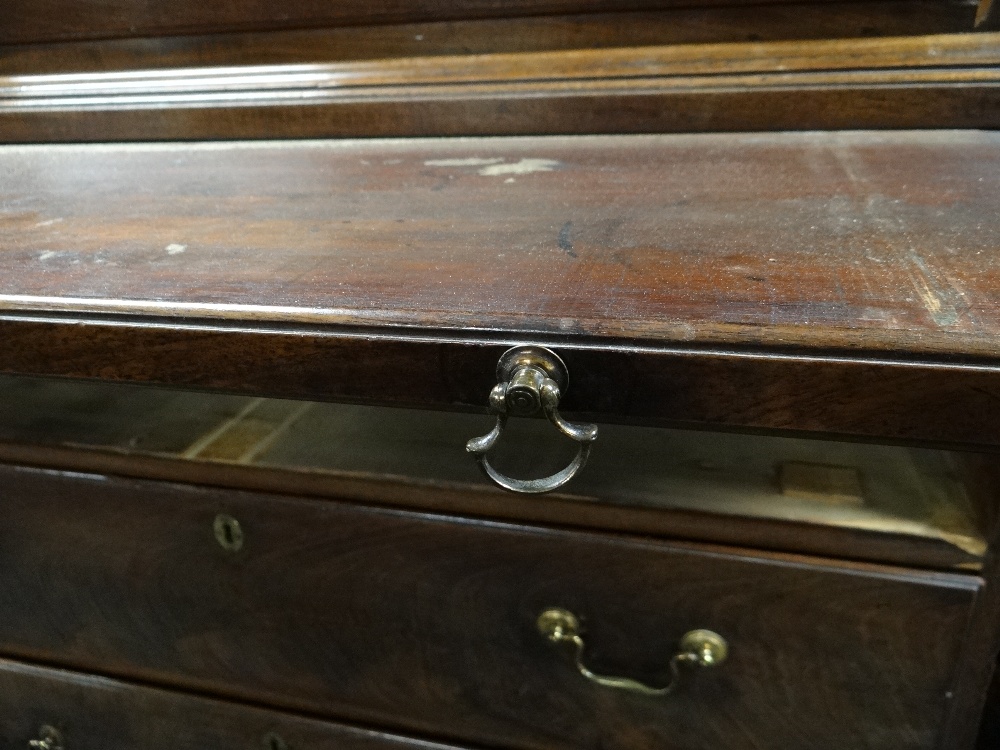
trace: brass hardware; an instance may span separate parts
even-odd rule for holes
[[[669,662],[671,678],[664,687],[653,687],[629,678],[599,675],[587,668],[583,662],[584,643],[580,623],[575,615],[565,609],[551,608],[541,613],[537,621],[538,631],[553,644],[571,643],[575,650],[575,664],[581,675],[597,684],[647,695],[661,696],[672,693],[681,678],[681,665],[704,667],[715,667],[724,662],[728,654],[728,644],[723,637],[711,631],[702,629],[690,631],[682,636],[677,651]]]
[[[28,747],[34,750],[63,750],[63,742],[61,733],[55,727],[48,725],[43,725],[39,730],[39,739],[29,741]]]
[[[497,421],[492,431],[486,435],[467,441],[466,450],[474,456],[483,472],[500,487],[522,493],[541,493],[554,490],[569,481],[585,464],[598,430],[597,425],[569,423],[562,418],[557,408],[562,395],[568,387],[568,373],[562,360],[551,350],[535,346],[514,347],[503,354],[497,366],[498,383],[492,390],[489,397],[490,413],[495,414]],[[527,480],[514,479],[498,472],[488,461],[487,454],[495,446],[503,432],[509,416],[533,416],[539,412],[543,413],[560,432],[579,444],[576,456],[566,468],[546,478]]]
[[[269,732],[262,737],[262,746],[263,750],[289,750],[289,747],[282,737],[276,733],[272,732]]]
[[[242,529],[240,523],[234,518],[226,514],[219,513],[215,518],[213,525],[215,537],[220,546],[227,551],[232,552],[237,552],[242,548],[244,538]]]

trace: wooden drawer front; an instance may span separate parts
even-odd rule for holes
[[[45,733],[43,726],[56,729],[64,750],[332,750],[458,750],[453,746],[415,740],[256,708],[125,683],[121,681],[41,667],[0,659],[0,747],[22,750]]]
[[[0,470],[3,506],[0,563],[0,650],[12,655],[241,698],[280,707],[482,743],[528,748],[687,749],[779,748],[932,748],[946,710],[959,644],[979,581],[974,577],[833,564],[583,533],[527,528],[277,496],[5,467]],[[594,671],[654,680],[662,676],[683,632],[708,627],[729,640],[730,659],[716,669],[685,670],[680,688],[667,697],[649,697],[591,684],[575,671],[570,653],[543,640],[535,624],[541,611],[557,605],[585,619],[586,660]],[[242,548],[225,551],[212,529],[217,513],[227,513],[241,523]]]

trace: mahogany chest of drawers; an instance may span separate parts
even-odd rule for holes
[[[968,749],[975,743],[1000,642],[996,513],[1000,493],[1000,146],[994,9],[925,2],[808,5],[815,27],[794,20],[804,5],[684,9],[651,2],[612,14],[601,3],[548,4],[519,19],[457,3],[369,15],[349,2],[335,12],[291,2],[286,21],[255,7],[235,26],[222,4],[181,4],[170,19],[123,4],[103,20],[84,2],[77,22],[42,24],[32,7],[15,3],[0,56],[0,747],[58,750],[129,748],[514,748],[527,750]]]

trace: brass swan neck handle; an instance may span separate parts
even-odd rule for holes
[[[670,678],[664,686],[652,686],[627,677],[601,675],[590,670],[584,663],[585,646],[578,618],[566,609],[551,608],[543,611],[536,622],[540,633],[553,644],[571,644],[574,648],[576,668],[583,677],[599,685],[651,696],[665,696],[674,691],[681,679],[681,667],[685,665],[701,667],[715,667],[724,662],[728,654],[728,645],[724,638],[714,632],[702,629],[690,631],[682,636],[677,650],[669,662]]]

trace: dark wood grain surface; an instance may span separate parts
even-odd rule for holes
[[[72,2],[65,0],[9,0],[5,5],[5,22],[0,28],[0,44],[53,41],[63,39],[97,39],[226,31],[287,29],[459,19],[509,17],[553,14],[647,10],[694,6],[747,5],[746,1],[713,2],[709,0],[531,0],[435,0],[417,3],[400,0],[342,0],[332,3],[315,0],[289,0],[277,5],[260,0],[238,3],[227,0],[180,0],[166,7],[149,1],[119,0],[87,0]],[[954,14],[966,14],[970,10],[955,2],[940,2]],[[908,6],[927,4],[900,2],[899,16],[913,12]],[[777,4],[772,0],[757,1],[757,5]]]
[[[998,218],[995,209],[1000,170],[1000,138],[992,133],[942,132],[391,141],[253,144],[8,147],[0,150],[0,165],[7,177],[0,202],[0,366],[4,371],[124,380],[298,397],[454,408],[484,408],[497,358],[507,344],[528,341],[553,345],[565,355],[574,378],[565,407],[607,418],[1000,445]]]
[[[605,48],[354,59],[265,66],[256,65],[144,71],[122,70],[0,77],[0,140],[9,142],[404,136],[557,134],[884,128],[988,128],[1000,126],[1000,34],[941,34],[928,36]]]
[[[1000,271],[994,253],[1000,243],[996,198],[1000,182],[1000,136],[991,133],[943,132],[496,140],[24,147],[0,148],[0,166],[6,175],[0,207],[0,308],[4,311],[213,320],[261,325],[393,326],[463,332],[545,333],[664,345],[755,345],[781,348],[996,358],[1000,321]]]
[[[0,651],[10,655],[240,698],[302,711],[468,741],[531,748],[803,748],[935,748],[978,578],[638,540],[360,508],[349,505],[8,467],[2,471],[5,507],[0,555]],[[534,628],[538,613],[550,606],[568,607],[585,619],[590,667],[602,672],[656,680],[683,632],[700,626],[715,629],[730,641],[732,655],[722,667],[686,675],[682,688],[668,698],[633,696],[590,684]],[[213,538],[213,518],[221,511],[239,520],[245,541],[238,552],[225,551]]]
[[[217,95],[197,95],[187,101],[160,101],[150,108],[140,99],[47,101],[36,107],[6,106],[0,113],[0,141],[14,143],[330,138],[559,135],[891,129],[997,128],[1000,96],[995,65],[989,69],[781,74],[687,77],[598,85],[545,84],[414,88],[321,92],[304,97],[295,91],[272,96],[255,92],[229,103]]]
[[[0,659],[0,748],[27,749],[29,741],[39,739],[44,725],[58,729],[65,748],[76,750],[248,750],[300,750],[458,750],[454,746],[407,738],[373,730],[366,730],[300,716],[128,683],[122,681]]]
[[[575,49],[651,46],[676,44],[819,39],[849,39],[900,36],[955,34],[972,31],[976,9],[972,4],[934,0],[871,0],[864,2],[684,7],[655,12],[624,12],[294,30],[103,40],[97,41],[0,46],[0,74],[7,75],[216,66],[304,63],[420,57],[435,55],[469,55]]]
[[[1000,669],[994,675],[989,691],[985,709],[982,716],[982,720],[977,737],[976,750],[991,750],[1000,745]]]

